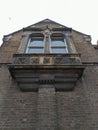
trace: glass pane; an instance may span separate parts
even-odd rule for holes
[[[51,48],[52,53],[67,53],[66,48]]]
[[[64,39],[52,39],[51,44],[52,48],[54,46],[65,46]]]
[[[44,44],[43,39],[31,39],[29,46],[31,47],[40,46],[44,46]]]
[[[27,53],[43,53],[44,49],[43,51],[43,48],[29,48]]]

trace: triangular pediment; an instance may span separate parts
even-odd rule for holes
[[[25,28],[23,29],[26,30],[34,30],[32,29],[37,30],[43,30],[49,28],[47,29],[54,30],[72,30],[72,29],[58,23],[49,19],[44,19],[46,20],[43,20],[39,22]]]

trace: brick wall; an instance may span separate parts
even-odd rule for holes
[[[98,55],[97,57],[96,52],[90,41],[86,41],[84,35],[74,31],[73,30],[72,37],[73,40],[78,53],[82,54],[81,55],[81,60],[85,62],[85,61],[92,62],[98,61]]]
[[[87,66],[84,73],[83,77],[77,83],[75,87],[75,90],[70,92],[56,92],[52,89],[47,88],[45,89],[40,90],[37,92],[21,92],[18,87],[16,83],[11,77],[8,70],[6,65],[2,65],[0,69],[0,128],[4,129],[8,128],[13,130],[18,129],[34,129],[41,130],[45,128],[47,130],[51,129],[54,130],[60,129],[64,130],[68,129],[69,130],[97,130],[98,128],[98,98],[98,78],[97,80],[98,74],[98,67],[96,66]]]
[[[8,128],[14,130],[14,128],[25,128],[29,130],[31,128],[35,130],[36,124],[36,119],[37,101],[37,95],[39,95],[35,92],[21,92],[18,88],[16,83],[11,77],[8,70],[6,65],[2,65],[0,69],[0,129],[3,128]]]
[[[98,128],[98,113],[97,109],[98,103],[98,77],[98,67],[88,66],[85,70],[83,77],[77,83],[74,91],[70,92],[58,92],[56,93],[57,101],[58,115],[59,129],[66,130],[97,130]]]
[[[41,89],[40,88],[38,92],[21,92],[18,87],[16,82],[11,76],[8,70],[7,64],[3,64],[3,63],[12,62],[12,54],[17,52],[19,46],[21,41],[22,33],[23,32],[19,32],[19,33],[14,34],[7,44],[6,42],[1,46],[0,53],[0,106],[0,129],[5,130],[18,130],[16,129],[23,130],[51,130],[98,130],[98,66],[96,65],[86,65],[86,67],[83,75],[81,79],[79,79],[75,87],[74,91],[65,92],[67,91],[56,92],[54,88],[45,88]],[[73,40],[75,44],[75,46],[78,52],[81,53],[81,57],[82,61],[97,62],[97,58],[98,58],[92,45],[84,40],[83,35],[76,33],[78,32],[73,32],[72,35]]]
[[[14,53],[17,53],[17,51],[21,42],[22,36],[22,31],[18,32],[14,34],[10,35],[10,38],[7,40],[5,40],[7,38],[4,38],[4,42],[3,43],[0,48],[0,63],[8,63],[12,62],[12,58]],[[9,36],[5,36],[8,37],[9,37]]]

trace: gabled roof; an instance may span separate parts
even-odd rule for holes
[[[11,33],[7,35],[4,35],[4,37],[6,37],[10,35],[12,35],[19,32],[23,30],[24,31],[25,30],[36,29],[36,30],[40,28],[41,29],[42,28],[43,29],[47,27],[48,28],[52,28],[53,26],[54,30],[56,29],[61,30],[59,29],[66,30],[72,30],[72,28],[70,28],[58,23],[49,19],[45,19],[41,21],[26,27]]]
[[[57,30],[59,31],[60,29],[66,31],[67,30],[71,31],[72,30],[83,35],[90,36],[90,35],[85,34],[81,32],[74,30],[71,28],[65,26],[56,22],[49,19],[45,19],[41,21],[31,25],[19,30],[9,34],[8,35],[4,35],[4,37],[6,37],[12,35],[21,31],[30,30],[35,30],[33,29],[38,30],[40,30],[38,29],[42,30],[46,28],[48,28],[54,30],[54,31]]]
[[[46,28],[53,29],[61,29],[68,30],[72,30],[72,29],[58,23],[49,19],[45,19],[41,21],[29,26],[23,29],[25,30],[34,29],[38,29],[38,28],[42,29],[42,30]]]

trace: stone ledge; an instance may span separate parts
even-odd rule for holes
[[[67,53],[69,54],[14,54],[13,57],[13,64],[25,64],[30,65],[28,64],[36,65],[40,65],[38,64],[43,65],[50,65],[63,64],[61,65],[66,64],[81,64],[80,55],[81,54],[73,54]]]
[[[78,79],[82,76],[83,72],[83,71],[85,67],[84,65],[16,65],[10,64],[9,66],[9,70],[13,78],[15,78],[19,87],[22,91],[36,91],[43,85],[48,85],[49,88],[51,85],[54,86],[57,91],[61,91],[73,90]]]

